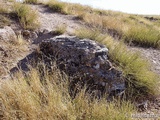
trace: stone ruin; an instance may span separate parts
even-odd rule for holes
[[[88,91],[92,92],[90,93],[95,93],[99,96],[105,93],[109,94],[110,95],[116,92],[116,94],[121,94],[125,89],[125,82],[121,71],[115,69],[109,60],[108,55],[108,50],[105,46],[98,43],[94,41],[87,39],[80,39],[74,36],[58,36],[50,39],[44,40],[39,44],[40,50],[40,51],[43,55],[44,62],[50,67],[52,66],[51,62],[56,61],[57,64],[60,70],[64,71],[68,76],[72,78],[71,85],[72,89],[78,89],[75,85],[83,86],[87,85]]]

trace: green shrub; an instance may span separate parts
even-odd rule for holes
[[[28,29],[36,29],[39,25],[38,21],[38,17],[36,11],[32,10],[31,7],[25,4],[17,3],[15,3],[13,7],[14,12],[17,16],[20,22],[20,24],[21,24],[23,28]]]

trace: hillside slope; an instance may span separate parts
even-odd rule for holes
[[[11,118],[19,119],[23,118],[30,119],[58,119],[73,120],[82,119],[86,120],[99,119],[106,119],[110,120],[114,119],[123,120],[133,119],[132,116],[133,113],[156,114],[160,112],[160,86],[160,52],[159,48],[160,28],[160,20],[159,16],[146,16],[132,15],[119,12],[107,11],[95,9],[87,6],[82,6],[78,4],[73,4],[60,2],[53,0],[47,3],[41,3],[37,0],[26,0],[26,3],[15,3],[10,1],[0,0],[0,2],[5,6],[0,6],[0,17],[4,18],[0,20],[0,31],[2,34],[7,25],[16,33],[17,40],[13,41],[12,39],[7,41],[0,38],[0,86],[0,108],[2,115],[0,115],[0,119],[13,119]],[[69,82],[72,81],[72,77],[68,76],[58,69],[56,65],[51,66],[49,70],[41,55],[36,53],[40,53],[43,51],[40,47],[43,40],[49,40],[61,34],[66,35],[73,35],[81,38],[94,40],[106,47],[108,52],[107,57],[113,65],[111,68],[115,68],[121,72],[125,81],[125,85],[126,89],[120,93],[120,96],[113,96],[118,99],[109,101],[105,95],[100,99],[93,96],[87,92],[87,88],[81,88],[81,86],[76,86],[80,92],[73,97],[70,93],[76,90],[71,91]],[[33,54],[36,57],[41,59],[40,64],[28,63]],[[47,48],[44,41],[44,51],[55,50]],[[27,72],[21,67],[29,65],[29,69]],[[47,52],[48,57],[46,61],[50,60],[50,52]],[[20,70],[17,74],[16,72]],[[8,76],[3,76],[8,74]]]
[[[53,11],[47,7],[43,5],[31,5],[32,8],[37,11],[39,16],[39,20],[41,24],[40,29],[45,29],[50,30],[48,31],[54,30],[58,27],[56,26],[66,26],[67,28],[66,34],[73,34],[75,30],[81,29],[82,28],[87,27],[83,21],[77,20],[76,21],[76,16],[72,15],[65,15],[51,12]],[[152,67],[151,67],[153,71],[159,74],[160,74],[160,50],[155,49],[151,48],[136,47],[132,46],[131,45],[130,49],[136,52],[139,52],[142,56],[150,62]]]

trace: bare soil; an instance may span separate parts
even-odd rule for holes
[[[40,30],[44,30],[45,29],[49,31],[55,30],[57,27],[62,26],[66,26],[67,28],[66,34],[71,34],[75,31],[73,30],[79,29],[83,26],[81,21],[77,20],[76,21],[76,17],[72,15],[67,15],[56,13],[55,13],[46,6],[44,5],[31,5],[32,9],[36,10],[38,14],[39,18],[40,26]]]

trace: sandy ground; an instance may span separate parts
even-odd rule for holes
[[[31,5],[32,8],[37,11],[38,15],[39,15],[40,29],[42,30],[46,29],[50,31],[54,30],[58,27],[61,26],[67,27],[67,32],[68,34],[72,34],[76,29],[80,29],[82,26],[82,22],[81,22],[77,20],[76,21],[76,17],[72,15],[65,15],[52,12],[52,10],[51,10],[47,7],[43,5]]]

